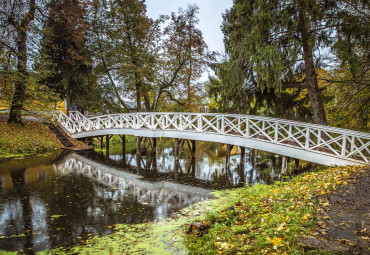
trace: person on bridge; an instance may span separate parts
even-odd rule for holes
[[[73,103],[70,110],[73,111],[77,111],[77,108],[75,104]]]

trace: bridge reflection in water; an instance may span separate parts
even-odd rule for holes
[[[143,180],[141,175],[131,173],[124,171],[120,171],[114,168],[96,162],[77,154],[72,154],[66,158],[64,162],[54,166],[58,174],[66,175],[75,172],[81,173],[98,182],[114,189],[114,193],[109,194],[111,200],[118,200],[120,197],[131,196],[140,203],[149,205],[155,207],[154,213],[155,218],[166,217],[173,211],[191,204],[211,198],[210,190],[175,183],[167,181],[151,182]],[[107,198],[105,194],[97,194]]]

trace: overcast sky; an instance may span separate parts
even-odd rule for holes
[[[161,14],[169,15],[173,12],[177,12],[180,7],[184,9],[190,4],[197,4],[199,8],[199,12],[198,17],[200,21],[199,22],[198,27],[203,33],[204,38],[209,48],[209,50],[213,51],[224,52],[223,39],[223,34],[220,27],[222,23],[222,15],[226,9],[229,9],[232,5],[233,0],[146,0],[147,10],[147,15],[151,18],[158,18]]]

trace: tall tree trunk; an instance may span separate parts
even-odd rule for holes
[[[314,65],[312,47],[309,42],[310,38],[308,29],[310,21],[307,19],[306,10],[306,5],[305,1],[301,1],[298,3],[299,21],[299,29],[301,36],[302,42],[305,67],[306,79],[306,83],[308,94],[312,107],[316,123],[318,124],[327,125],[327,121],[324,108],[319,89]]]
[[[16,124],[22,124],[21,116],[21,112],[23,108],[23,104],[25,99],[25,93],[28,74],[27,71],[27,50],[26,45],[27,35],[25,31],[19,31],[17,42],[17,57],[18,61],[17,66],[18,78],[15,83],[15,88],[12,101],[11,106],[8,122]]]
[[[150,101],[149,96],[147,92],[145,92],[144,95],[144,100],[145,110],[146,112],[150,112],[151,110]]]
[[[17,39],[16,43],[17,45],[17,59],[18,61],[17,65],[18,79],[17,79],[14,92],[9,116],[8,123],[18,124],[22,124],[21,117],[21,112],[25,98],[26,86],[28,76],[27,69],[27,44],[26,46],[27,38],[27,33],[29,26],[30,22],[34,19],[35,10],[36,6],[35,4],[35,0],[30,0],[29,9],[28,13],[24,17],[19,24],[10,16],[8,20],[11,25],[16,29],[17,33]]]
[[[70,93],[67,92],[66,95],[65,101],[66,99],[66,106],[67,114],[68,116],[70,111],[71,105],[71,100]]]
[[[141,100],[140,89],[140,85],[138,84],[136,84],[136,94],[137,108],[137,112],[140,112],[141,110]]]

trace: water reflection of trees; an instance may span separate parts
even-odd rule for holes
[[[240,152],[239,148],[235,146],[232,152],[229,169],[225,168],[225,145],[217,143],[205,142],[197,141],[195,158],[192,158],[192,154],[186,143],[190,142],[185,140],[180,150],[181,153],[178,161],[175,160],[173,144],[173,139],[161,139],[159,143],[155,154],[152,153],[149,145],[147,149],[139,159],[135,154],[125,154],[127,165],[140,170],[143,175],[148,175],[144,170],[161,174],[165,174],[167,178],[171,178],[177,182],[191,181],[194,183],[201,183],[213,188],[222,188],[236,186],[240,186],[246,183],[251,185],[259,182],[266,183],[270,183],[276,180],[282,180],[283,176],[290,175],[298,170],[299,168],[294,159],[261,151],[246,149],[246,154],[244,160],[244,164],[241,165]],[[123,156],[111,155],[111,159],[118,161],[122,160]]]

